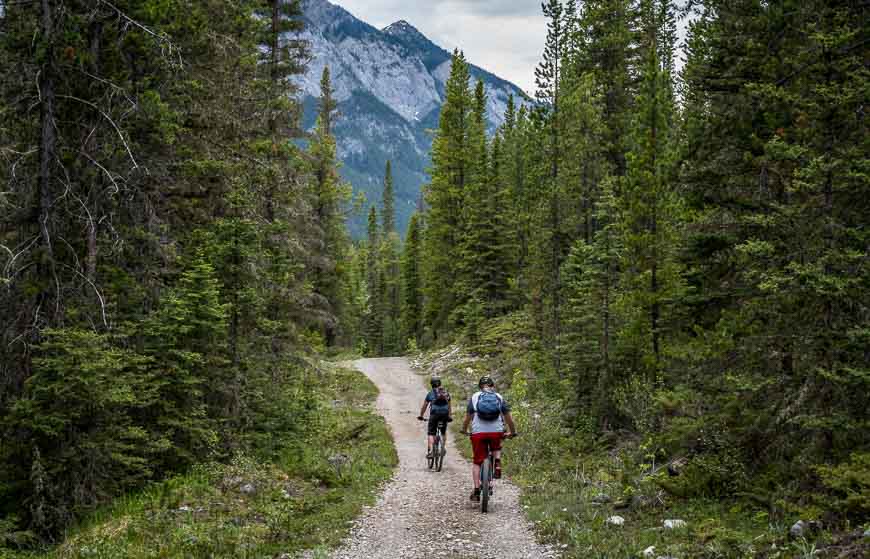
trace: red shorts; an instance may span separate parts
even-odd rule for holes
[[[503,434],[502,432],[491,432],[489,433],[479,433],[471,435],[471,440],[473,451],[473,460],[474,464],[479,465],[483,463],[487,456],[487,445],[493,452],[501,449]]]

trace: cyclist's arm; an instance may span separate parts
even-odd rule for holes
[[[429,403],[428,399],[424,399],[420,412],[419,417],[423,417],[429,404]]]
[[[473,414],[469,413],[467,413],[464,420],[463,426],[461,431],[464,433],[468,433],[468,428],[473,418]]]
[[[516,430],[511,413],[506,411],[503,416],[509,428],[509,434],[516,434]]]

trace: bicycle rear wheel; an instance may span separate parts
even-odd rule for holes
[[[481,513],[488,513],[488,507],[490,494],[491,474],[490,463],[491,465],[491,458],[487,457],[481,466],[480,475],[481,484],[480,493]]]
[[[436,439],[436,444],[433,450],[435,461],[435,468],[439,473],[442,469],[445,452],[443,438],[439,435]]]

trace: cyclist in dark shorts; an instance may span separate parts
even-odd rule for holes
[[[446,423],[452,422],[452,405],[450,401],[450,395],[442,385],[441,379],[437,376],[433,376],[430,382],[432,389],[427,394],[422,405],[418,420],[423,421],[425,412],[428,406],[430,412],[428,424],[428,441],[427,458],[431,458],[432,450],[439,424],[441,424],[441,432],[444,443],[446,446]]]

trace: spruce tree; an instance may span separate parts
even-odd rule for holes
[[[431,183],[426,187],[425,196],[428,209],[426,216],[426,233],[424,238],[425,268],[424,275],[425,307],[424,314],[427,327],[435,339],[445,334],[450,324],[450,318],[458,305],[454,285],[460,272],[458,268],[458,250],[460,246],[461,233],[464,229],[463,213],[471,171],[468,134],[473,103],[469,85],[469,68],[463,54],[458,50],[453,53],[450,75],[446,84],[445,100],[440,114],[439,127],[433,140],[432,155]]]
[[[391,161],[387,160],[385,168],[383,194],[382,195],[382,229],[386,235],[395,232],[395,201],[393,181],[391,165]]]
[[[383,331],[384,319],[382,262],[380,252],[381,237],[379,229],[376,208],[372,206],[369,213],[368,222],[368,241],[366,249],[366,280],[367,302],[364,320],[364,329],[368,355],[377,356],[383,355]]]
[[[422,343],[422,316],[423,302],[421,268],[421,256],[422,230],[419,214],[415,213],[411,216],[406,236],[402,260],[402,330],[403,339],[413,341],[419,348]]]
[[[623,307],[633,316],[627,318],[625,335],[633,338],[631,343],[639,352],[639,366],[653,381],[662,368],[663,346],[662,338],[670,318],[669,304],[679,299],[681,281],[679,265],[677,260],[679,205],[674,184],[676,168],[675,164],[674,97],[670,73],[659,57],[660,52],[671,52],[673,47],[660,46],[660,12],[651,2],[644,5],[646,64],[644,68],[631,137],[632,147],[627,156],[627,173],[624,190],[621,196],[623,243],[625,247]]]
[[[562,129],[564,125],[561,107],[562,66],[564,59],[567,34],[565,29],[564,8],[560,0],[550,0],[542,5],[544,16],[548,19],[546,40],[542,60],[535,72],[539,104],[538,117],[543,129],[542,164],[539,189],[544,193],[542,203],[537,209],[537,260],[536,265],[537,279],[543,290],[543,297],[539,298],[535,315],[546,345],[551,351],[552,365],[556,375],[560,375],[561,363],[561,350],[559,346],[562,328],[562,294],[561,267],[568,245],[563,230],[563,186],[560,170],[562,155]]]
[[[318,116],[309,147],[309,152],[313,156],[312,169],[313,229],[315,233],[317,256],[312,263],[313,288],[317,301],[316,324],[321,332],[328,347],[335,345],[339,332],[339,321],[344,312],[341,288],[346,280],[338,263],[344,259],[347,243],[342,206],[349,199],[349,191],[340,178],[337,168],[336,141],[331,131],[338,105],[333,96],[329,67],[324,67],[320,83],[321,93],[318,109]]]
[[[400,241],[395,229],[395,218],[393,184],[390,160],[386,164],[382,197],[383,203],[382,230],[381,265],[383,280],[383,328],[383,344],[385,354],[392,355],[400,353],[404,347],[401,331],[401,306],[400,291],[401,287],[399,247]]]

